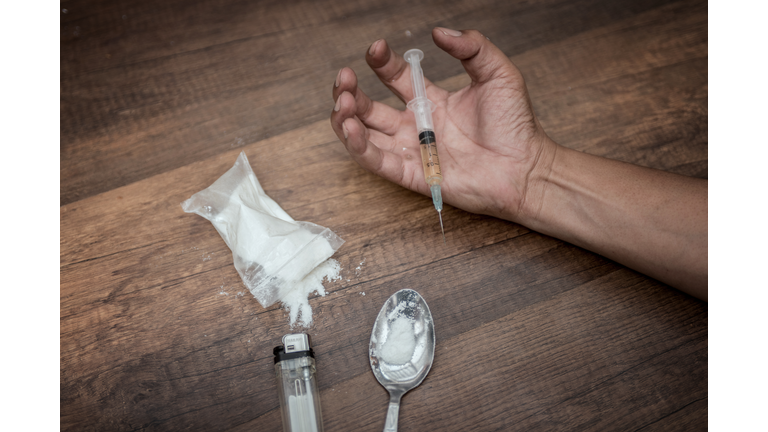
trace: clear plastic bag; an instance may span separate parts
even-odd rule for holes
[[[264,308],[280,300],[299,282],[334,253],[345,242],[329,229],[309,222],[296,222],[273,200],[263,190],[251,168],[245,153],[241,152],[234,166],[208,188],[195,194],[181,205],[185,212],[198,214],[211,222],[232,251],[234,264],[245,285]]]

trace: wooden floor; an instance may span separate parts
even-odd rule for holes
[[[374,319],[385,300],[399,288],[415,288],[427,301],[434,316],[437,340],[434,366],[423,384],[403,398],[399,424],[402,431],[588,430],[647,431],[706,430],[708,413],[708,305],[597,255],[509,222],[445,207],[446,246],[442,243],[437,217],[429,199],[375,177],[355,164],[330,129],[331,89],[338,69],[348,65],[357,72],[361,87],[374,99],[402,108],[364,63],[364,52],[374,40],[385,37],[395,50],[423,49],[425,76],[454,91],[468,82],[460,63],[435,47],[429,33],[434,26],[480,29],[523,70],[539,120],[554,140],[572,149],[701,178],[708,177],[708,6],[706,1],[524,0],[401,1],[77,0],[61,2],[60,358],[61,430],[84,431],[186,430],[209,431],[278,431],[282,428],[271,350],[289,330],[287,313],[276,305],[264,310],[246,290],[233,267],[230,251],[208,220],[182,212],[180,203],[221,176],[244,150],[266,192],[294,218],[329,227],[347,241],[335,256],[342,265],[342,280],[326,284],[328,296],[311,298],[315,322],[309,330],[316,353],[324,422],[326,431],[381,430],[389,397],[371,373],[366,351]]]

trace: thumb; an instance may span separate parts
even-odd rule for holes
[[[521,74],[504,53],[477,30],[468,30],[458,31],[437,27],[432,30],[432,36],[436,45],[452,56],[462,61],[463,66],[473,82],[483,83],[495,78],[510,77],[522,79]]]

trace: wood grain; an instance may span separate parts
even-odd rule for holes
[[[511,223],[445,206],[446,246],[429,199],[373,176],[354,163],[329,127],[331,85],[339,68],[351,65],[365,91],[375,99],[402,108],[366,67],[362,56],[370,43],[383,36],[399,52],[414,46],[426,51],[425,75],[454,91],[469,83],[459,63],[433,45],[428,34],[433,26],[481,29],[524,73],[535,109],[549,135],[562,144],[581,151],[707,179],[708,5],[701,1],[574,1],[290,2],[227,0],[153,2],[80,0],[62,2],[61,47],[60,376],[61,430],[282,430],[271,351],[289,329],[287,313],[277,305],[263,309],[246,290],[232,264],[231,253],[208,221],[181,211],[180,203],[221,176],[244,150],[262,186],[292,217],[329,227],[347,241],[335,256],[342,266],[341,280],[326,283],[327,296],[313,296],[314,324],[308,329],[316,352],[325,430],[335,431],[380,429],[383,423],[388,395],[371,374],[366,353],[371,327],[382,303],[399,288],[415,288],[425,297],[435,317],[437,340],[435,363],[425,382],[402,399],[400,430],[703,430],[707,423],[707,305],[600,256]]]

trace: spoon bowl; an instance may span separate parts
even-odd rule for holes
[[[384,431],[389,432],[397,431],[400,400],[405,393],[419,385],[428,374],[434,359],[435,336],[432,315],[424,299],[415,290],[403,289],[392,295],[381,308],[373,327],[369,347],[369,358],[372,370],[379,383],[387,389],[390,395],[390,401],[385,424]]]

